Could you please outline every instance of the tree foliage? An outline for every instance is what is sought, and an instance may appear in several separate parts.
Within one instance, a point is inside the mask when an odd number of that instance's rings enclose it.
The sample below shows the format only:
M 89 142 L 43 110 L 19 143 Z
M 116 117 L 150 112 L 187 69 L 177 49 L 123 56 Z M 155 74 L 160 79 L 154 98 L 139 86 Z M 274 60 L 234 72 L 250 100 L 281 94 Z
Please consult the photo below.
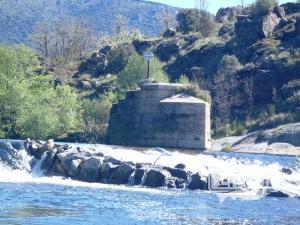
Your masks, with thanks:
M 63 85 L 55 86 L 51 76 L 43 75 L 38 73 L 41 69 L 38 59 L 33 50 L 21 45 L 17 46 L 0 45 L 0 133 L 3 138 L 23 138 L 27 137 L 34 138 L 40 138 L 57 137 L 78 129 L 78 124 L 80 119 L 79 108 L 80 104 L 78 103 L 77 96 L 69 86 Z
M 119 75 L 118 80 L 117 82 L 120 89 L 125 90 L 133 90 L 137 88 L 138 88 L 138 82 L 146 78 L 147 76 L 147 62 L 139 55 L 137 53 L 133 53 L 129 59 L 127 66 L 121 72 Z M 157 82 L 169 82 L 169 78 L 165 73 L 163 69 L 163 64 L 156 58 L 154 58 L 151 63 L 151 67 L 152 75 L 153 79 Z
M 237 105 L 239 100 L 236 92 L 237 90 L 238 83 L 236 75 L 238 70 L 241 69 L 241 65 L 238 60 L 234 55 L 225 55 L 221 60 L 218 67 L 218 71 L 214 79 L 214 85 L 215 83 L 214 92 L 214 100 L 215 106 L 217 113 L 215 114 L 220 115 L 222 122 L 229 121 L 232 108 Z
M 186 33 L 193 32 L 201 32 L 203 36 L 207 37 L 211 35 L 211 34 L 214 30 L 216 25 L 215 24 L 213 17 L 209 12 L 205 10 L 191 9 L 183 9 L 181 10 L 180 10 L 177 16 L 178 26 L 178 31 L 179 31 L 186 34 Z
M 278 6 L 278 1 L 276 0 L 256 0 L 256 1 L 251 7 L 251 13 L 255 15 L 265 15 L 269 13 L 277 4 Z

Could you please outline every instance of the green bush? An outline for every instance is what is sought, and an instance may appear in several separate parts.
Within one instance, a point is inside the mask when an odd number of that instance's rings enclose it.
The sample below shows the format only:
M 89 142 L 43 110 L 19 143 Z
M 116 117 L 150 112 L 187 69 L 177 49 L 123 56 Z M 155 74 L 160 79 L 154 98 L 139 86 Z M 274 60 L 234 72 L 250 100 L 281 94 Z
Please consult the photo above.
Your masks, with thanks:
M 121 71 L 117 80 L 117 84 L 120 89 L 125 90 L 134 90 L 138 88 L 139 84 L 139 82 L 147 77 L 147 64 L 145 60 L 141 56 L 136 53 L 135 53 L 129 58 L 127 66 Z M 157 82 L 167 83 L 169 82 L 169 78 L 165 73 L 163 69 L 163 64 L 156 58 L 154 58 L 151 63 L 151 66 L 152 76 L 156 83 Z
M 272 11 L 275 6 L 279 4 L 278 3 L 276 0 L 256 0 L 256 1 L 251 7 L 251 14 L 254 15 L 265 15 Z
M 28 137 L 38 139 L 53 138 L 65 135 L 78 129 L 80 118 L 80 104 L 74 91 L 69 86 L 63 85 L 55 86 L 53 79 L 49 76 L 39 74 L 35 71 L 40 71 L 41 67 L 38 59 L 33 50 L 21 45 L 15 46 L 0 45 L 0 132 L 2 137 L 9 138 L 23 138 Z
M 201 90 L 198 84 L 194 82 L 190 82 L 190 83 L 184 86 L 177 89 L 176 92 L 177 93 L 184 93 L 188 95 L 193 96 L 202 100 L 206 102 L 211 103 L 211 97 L 209 93 L 207 91 Z
M 88 143 L 94 143 L 105 142 L 106 138 L 109 119 L 112 104 L 116 102 L 121 98 L 120 93 L 114 92 L 109 91 L 109 92 L 104 93 L 100 99 L 83 99 L 82 102 L 83 116 L 82 131 L 80 135 L 80 139 Z
M 115 74 L 119 73 L 119 72 L 125 68 L 129 60 L 130 56 L 134 53 L 134 49 L 132 45 L 130 44 L 125 44 L 123 43 L 112 49 L 107 58 L 108 63 L 107 64 L 107 72 Z
M 208 11 L 196 9 L 181 9 L 177 15 L 177 17 L 178 25 L 177 30 L 185 34 L 192 32 L 201 32 L 201 34 L 205 37 L 207 37 L 211 35 L 211 34 L 214 30 L 216 26 L 216 24 L 212 16 Z

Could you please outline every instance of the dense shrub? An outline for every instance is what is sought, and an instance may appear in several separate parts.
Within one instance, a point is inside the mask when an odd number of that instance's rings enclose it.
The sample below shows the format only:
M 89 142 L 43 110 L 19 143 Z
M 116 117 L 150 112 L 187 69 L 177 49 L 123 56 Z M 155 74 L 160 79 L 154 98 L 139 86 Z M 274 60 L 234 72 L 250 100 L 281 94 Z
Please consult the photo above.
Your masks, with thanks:
M 276 0 L 256 0 L 256 1 L 251 7 L 251 14 L 256 15 L 265 15 L 269 13 L 278 3 Z
M 213 31 L 214 30 L 216 25 L 214 21 L 213 17 L 208 11 L 195 9 L 184 9 L 180 10 L 177 16 L 178 26 L 178 31 L 187 34 L 185 33 L 194 32 L 201 32 L 201 34 L 205 37 L 210 36 L 210 35 Z
M 45 138 L 62 136 L 68 133 L 77 130 L 80 118 L 79 107 L 80 106 L 75 93 L 69 86 L 63 85 L 55 86 L 51 77 L 37 73 L 37 71 L 41 71 L 41 67 L 38 59 L 33 50 L 21 45 L 15 46 L 0 45 L 0 132 L 1 138 L 24 138 L 26 137 L 44 139 Z
M 107 66 L 107 72 L 116 74 L 123 70 L 126 66 L 130 57 L 134 52 L 134 49 L 132 45 L 130 44 L 122 44 L 112 49 L 107 58 L 108 63 Z
M 110 92 L 106 92 L 108 93 L 103 94 L 101 99 L 92 99 L 94 100 L 86 99 L 82 99 L 83 118 L 81 138 L 84 141 L 90 143 L 104 142 L 108 126 L 110 112 L 112 103 L 116 102 L 118 98 L 117 94 Z

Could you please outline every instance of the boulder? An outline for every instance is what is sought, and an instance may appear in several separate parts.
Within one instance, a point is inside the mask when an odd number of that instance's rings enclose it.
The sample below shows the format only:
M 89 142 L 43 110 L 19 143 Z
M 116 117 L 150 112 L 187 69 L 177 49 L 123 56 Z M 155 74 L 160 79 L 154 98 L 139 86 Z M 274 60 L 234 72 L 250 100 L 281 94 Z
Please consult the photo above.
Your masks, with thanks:
M 147 171 L 144 177 L 144 181 L 143 182 L 144 186 L 147 186 L 152 188 L 161 187 L 165 184 L 165 175 L 160 171 L 156 169 L 151 169 Z
M 99 172 L 101 164 L 101 160 L 99 158 L 91 157 L 81 163 L 80 168 L 81 166 L 80 171 L 78 177 L 79 180 L 89 182 L 97 182 L 99 179 Z
M 0 140 L 0 161 L 2 161 L 14 169 L 20 169 L 22 168 L 21 163 L 20 165 L 22 159 L 20 155 L 18 155 L 18 150 L 13 147 L 10 142 L 4 140 Z
M 165 41 L 161 43 L 158 45 L 156 51 L 155 49 L 155 54 L 158 56 L 161 61 L 167 61 L 173 56 L 174 56 L 178 55 L 180 48 L 180 47 L 177 41 L 175 40 L 171 40 L 169 41 Z
M 130 165 L 126 163 L 123 163 L 121 164 L 115 168 L 114 168 L 110 174 L 110 183 L 117 184 L 124 184 L 128 183 L 129 178 L 131 174 L 134 170 L 134 168 Z
M 173 178 L 169 178 L 164 182 L 166 183 L 166 187 L 170 189 L 174 188 L 179 189 L 185 188 L 186 184 L 186 180 L 178 178 L 171 177 Z
M 237 21 L 235 24 L 235 32 L 237 36 L 246 41 L 250 41 L 253 42 L 263 38 L 267 38 L 271 37 L 277 25 L 279 24 L 280 20 L 275 13 L 272 12 L 267 15 L 262 17 L 248 16 L 242 15 L 244 16 L 239 16 L 237 17 Z
M 237 7 L 232 7 L 220 8 L 217 13 L 215 18 L 216 22 L 223 23 L 227 23 L 231 21 L 234 21 L 237 15 L 241 15 L 245 13 L 245 10 L 240 6 L 235 6 Z
M 111 173 L 113 169 L 114 169 L 118 166 L 111 164 L 113 163 L 102 163 L 100 169 L 100 173 L 101 181 L 105 183 L 107 183 Z
M 273 129 L 266 130 L 260 133 L 256 141 L 259 142 L 268 142 L 269 144 L 278 143 L 288 143 L 295 146 L 300 146 L 300 123 L 296 123 L 292 124 L 289 124 Z
M 91 89 L 92 87 L 92 85 L 90 81 L 87 81 L 83 80 L 81 81 L 80 82 L 81 88 L 84 89 Z
M 185 164 L 181 163 L 180 163 L 176 165 L 175 168 L 180 169 L 185 169 L 186 168 Z
M 234 35 L 235 33 L 234 25 L 230 24 L 224 24 L 220 29 L 218 35 L 224 37 L 228 37 Z
M 281 191 L 276 190 L 272 189 L 269 189 L 266 194 L 265 196 L 268 197 L 284 198 L 286 198 L 290 197 L 288 194 Z
M 47 150 L 41 142 L 36 141 L 32 141 L 29 139 L 27 139 L 24 143 L 24 145 L 28 153 L 38 159 L 41 159 L 42 156 Z
M 134 185 L 138 185 L 141 184 L 145 171 L 144 169 L 139 168 L 137 169 L 136 169 L 133 175 L 133 183 Z
M 286 174 L 288 175 L 291 175 L 293 173 L 292 169 L 288 168 L 283 168 L 282 167 L 281 172 Z
M 41 164 L 41 168 L 44 172 L 47 175 L 51 175 L 51 174 L 53 171 L 54 164 L 56 157 L 57 159 L 56 153 L 57 155 L 57 150 L 52 150 L 54 151 L 47 151 L 45 154 L 45 156 Z
M 208 185 L 207 181 L 202 180 L 200 175 L 197 172 L 195 175 L 194 173 L 191 177 L 187 187 L 189 187 L 187 188 L 191 190 L 195 190 L 199 189 L 202 190 L 206 190 L 208 189 Z
M 169 28 L 163 33 L 163 37 L 168 38 L 177 36 L 177 34 L 176 29 L 172 28 Z
M 262 22 L 261 27 L 262 25 L 262 30 L 263 38 L 268 38 L 272 36 L 273 32 L 274 31 L 276 26 L 279 24 L 280 20 L 276 14 L 275 13 L 271 13 L 268 15 L 264 16 Z
M 179 178 L 185 180 L 187 180 L 188 177 L 187 172 L 182 169 L 174 168 L 167 167 L 163 167 L 163 169 L 167 170 L 171 175 L 171 176 Z
M 274 12 L 277 16 L 279 18 L 284 19 L 285 17 L 285 9 L 283 7 L 279 6 L 275 6 L 274 8 Z
M 109 156 L 105 157 L 105 158 L 103 162 L 106 163 L 111 163 L 115 165 L 120 165 L 121 163 L 121 161 L 114 158 L 110 156 Z

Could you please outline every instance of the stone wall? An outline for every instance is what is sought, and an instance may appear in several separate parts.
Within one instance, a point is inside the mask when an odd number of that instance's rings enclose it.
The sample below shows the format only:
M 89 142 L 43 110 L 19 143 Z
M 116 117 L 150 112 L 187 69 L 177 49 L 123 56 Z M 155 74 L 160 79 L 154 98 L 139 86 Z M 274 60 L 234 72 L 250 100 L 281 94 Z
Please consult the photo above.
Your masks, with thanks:
M 140 91 L 127 91 L 126 98 L 113 105 L 111 112 L 108 133 L 108 140 L 110 144 L 137 146 L 143 146 L 188 149 L 200 149 L 198 150 L 210 149 L 210 105 L 203 101 L 194 97 L 184 94 L 178 94 L 177 91 L 183 85 L 177 84 L 159 84 L 152 83 L 142 85 Z

